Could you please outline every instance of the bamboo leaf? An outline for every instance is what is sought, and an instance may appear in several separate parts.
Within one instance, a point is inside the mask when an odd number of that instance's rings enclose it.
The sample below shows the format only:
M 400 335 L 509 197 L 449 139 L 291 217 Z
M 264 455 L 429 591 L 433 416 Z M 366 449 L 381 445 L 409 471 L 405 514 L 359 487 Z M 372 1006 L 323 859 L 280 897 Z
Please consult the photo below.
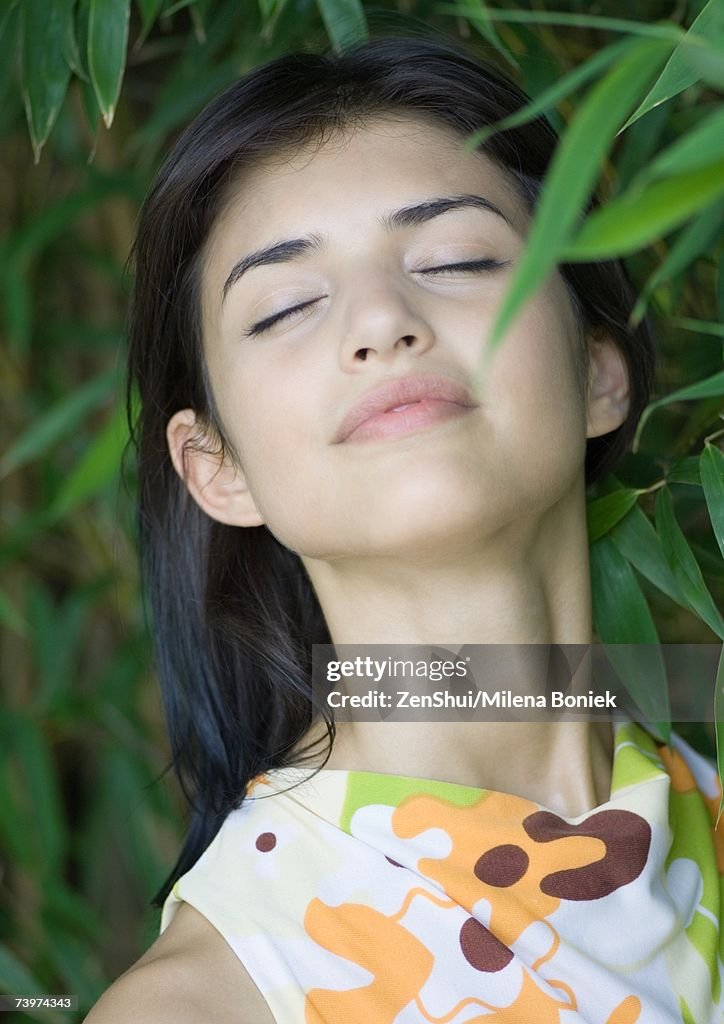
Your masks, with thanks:
M 724 193 L 724 160 L 714 165 L 651 184 L 643 190 L 632 187 L 621 197 L 589 216 L 574 239 L 563 251 L 564 262 L 592 261 L 612 258 L 632 253 L 664 235 Z
M 670 732 L 670 719 L 667 677 L 658 635 L 648 604 L 631 567 L 610 537 L 603 537 L 590 547 L 590 557 L 593 615 L 596 631 L 608 649 L 608 656 L 635 702 L 647 720 L 656 725 L 668 743 Z
M 697 78 L 718 89 L 724 90 L 724 34 L 717 38 L 708 40 L 709 45 L 702 47 L 686 47 L 684 55 L 685 60 L 697 74 Z
M 646 182 L 657 177 L 666 177 L 706 166 L 724 159 L 724 109 L 719 109 L 705 118 L 691 130 L 668 147 L 641 172 L 640 183 Z
M 625 488 L 610 493 L 587 504 L 587 524 L 589 544 L 594 542 L 612 530 L 615 525 L 628 513 L 644 489 L 633 489 Z
M 644 595 L 627 560 L 609 537 L 603 537 L 591 546 L 592 591 L 595 628 L 603 642 L 618 644 L 650 644 L 659 642 L 658 634 Z
M 120 402 L 114 412 L 75 468 L 64 482 L 51 507 L 57 516 L 64 516 L 79 504 L 92 498 L 117 477 L 120 469 L 121 456 L 128 439 L 128 431 L 124 406 Z
M 21 16 L 21 58 L 23 95 L 29 131 L 36 164 L 39 160 L 42 148 L 48 137 L 64 100 L 70 78 L 70 68 L 64 56 L 70 22 L 72 26 L 73 0 L 59 0 L 50 4 L 43 0 L 23 0 L 20 10 Z
M 487 0 L 478 0 L 477 17 L 472 19 L 474 26 L 481 36 L 487 40 L 504 58 L 515 67 L 518 67 L 517 62 L 511 53 L 503 43 L 491 17 L 491 13 Z
M 714 715 L 717 757 L 717 764 L 721 788 L 720 803 L 715 828 L 717 827 L 724 807 L 724 646 L 723 644 L 718 666 L 715 686 L 714 707 Z
M 672 317 L 670 323 L 674 327 L 695 332 L 701 334 L 724 338 L 724 324 L 684 317 Z
M 33 421 L 30 426 L 7 451 L 0 461 L 0 479 L 20 467 L 42 455 L 79 425 L 91 410 L 97 407 L 109 395 L 115 379 L 115 370 L 100 376 L 81 387 Z
M 560 25 L 574 27 L 598 29 L 665 40 L 678 44 L 686 37 L 686 33 L 679 26 L 665 22 L 652 24 L 642 21 L 576 13 L 537 10 L 533 11 L 489 8 L 490 15 L 496 22 L 541 25 Z M 436 6 L 438 12 L 463 16 L 471 20 L 481 17 L 477 3 L 468 3 L 441 3 Z
M 136 0 L 136 4 L 141 18 L 141 28 L 139 37 L 135 44 L 136 48 L 140 47 L 153 26 L 161 10 L 163 0 Z
M 549 275 L 571 234 L 582 209 L 592 192 L 607 150 L 619 126 L 670 50 L 670 43 L 646 40 L 634 46 L 588 94 L 559 144 L 544 184 L 540 201 L 520 263 L 498 311 L 485 354 L 488 359 L 524 303 Z
M 353 44 L 365 40 L 368 36 L 368 29 L 365 14 L 360 0 L 317 0 L 318 7 L 327 32 L 335 50 L 339 52 Z
M 68 65 L 75 74 L 82 78 L 85 74 L 82 60 L 80 54 L 75 31 L 75 10 L 76 0 L 60 0 L 60 6 L 66 5 L 67 9 L 67 13 L 65 21 L 65 30 L 63 38 L 63 53 Z
M 536 98 L 512 114 L 473 133 L 466 142 L 465 151 L 471 151 L 476 149 L 495 134 L 528 123 L 554 107 L 591 79 L 598 75 L 634 45 L 632 40 L 624 39 L 604 48 L 539 94 Z
M 716 540 L 724 558 L 724 453 L 711 442 L 707 442 L 700 456 L 699 461 L 701 478 L 708 510 Z
M 0 943 L 0 988 L 6 992 L 28 995 L 43 995 L 47 993 L 47 985 L 42 984 L 8 946 Z M 24 1010 L 20 1013 L 11 1015 L 9 1019 L 16 1017 L 29 1018 L 49 1024 L 68 1024 L 68 1011 L 59 1011 L 52 1009 L 38 1008 Z
M 7 0 L 0 14 L 0 40 L 2 40 L 4 34 L 8 29 L 8 25 L 12 23 L 12 17 L 18 5 L 18 0 Z
M 40 877 L 47 877 L 57 872 L 67 849 L 67 836 L 58 783 L 58 776 L 47 740 L 38 723 L 26 714 L 16 713 L 12 715 L 13 731 L 12 744 L 23 774 L 28 812 L 28 823 L 32 820 L 34 833 L 36 838 L 37 868 Z
M 27 628 L 27 623 L 16 609 L 7 595 L 4 590 L 0 589 L 0 624 L 12 630 L 22 636 L 26 634 Z
M 720 371 L 710 377 L 679 389 L 651 403 L 646 407 L 639 420 L 633 443 L 633 452 L 637 450 L 640 437 L 644 426 L 651 414 L 657 409 L 673 402 L 678 401 L 724 396 L 724 371 Z
M 690 224 L 685 227 L 672 246 L 667 256 L 647 280 L 631 316 L 632 325 L 638 324 L 645 314 L 650 297 L 662 283 L 683 273 L 693 261 L 706 252 L 721 232 L 721 220 L 724 204 L 720 202 L 702 211 Z
M 692 610 L 720 637 L 724 640 L 724 620 L 716 607 L 704 580 L 699 566 L 675 517 L 670 489 L 665 486 L 658 490 L 655 506 L 656 527 L 665 556 L 684 597 Z
M 107 128 L 111 127 L 119 94 L 125 66 L 129 24 L 130 0 L 91 0 L 88 33 L 88 65 L 97 101 Z
M 699 457 L 695 456 L 686 456 L 676 461 L 669 469 L 666 474 L 667 483 L 680 483 L 689 484 L 701 487 L 702 483 L 699 467 Z
M 44 987 L 32 974 L 28 969 L 6 945 L 0 943 L 0 986 L 9 992 L 13 992 L 37 995 L 44 993 Z
M 628 120 L 624 129 L 654 107 L 677 95 L 697 81 L 699 75 L 696 69 L 692 67 L 690 55 L 696 46 L 705 46 L 707 39 L 724 29 L 724 6 L 720 0 L 709 0 L 691 26 L 685 39 L 677 46 L 655 84 Z
M 611 532 L 609 537 L 630 564 L 655 586 L 681 607 L 689 607 L 673 575 L 664 555 L 660 540 L 651 522 L 640 506 L 636 504 Z

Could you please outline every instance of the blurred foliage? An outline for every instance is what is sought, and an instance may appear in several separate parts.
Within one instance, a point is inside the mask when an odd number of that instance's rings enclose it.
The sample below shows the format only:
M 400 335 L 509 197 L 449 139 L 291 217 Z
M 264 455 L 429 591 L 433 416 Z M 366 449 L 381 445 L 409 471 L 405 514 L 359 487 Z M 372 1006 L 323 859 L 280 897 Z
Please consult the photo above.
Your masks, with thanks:
M 602 642 L 717 642 L 724 638 L 724 416 L 722 226 L 724 203 L 724 5 L 721 0 L 559 1 L 556 10 L 533 3 L 316 0 L 5 0 L 0 14 L 1 262 L 2 321 L 5 339 L 0 354 L 2 520 L 0 606 L 4 692 L 0 729 L 0 991 L 78 993 L 82 1013 L 157 935 L 158 914 L 147 905 L 175 857 L 186 815 L 175 784 L 165 773 L 168 757 L 139 590 L 134 542 L 132 463 L 118 476 L 127 435 L 121 406 L 125 268 L 138 206 L 161 156 L 180 129 L 219 90 L 256 65 L 292 49 L 340 48 L 367 35 L 437 31 L 462 41 L 516 78 L 535 102 L 520 118 L 543 110 L 563 135 L 526 252 L 497 326 L 500 339 L 520 303 L 557 261 L 625 255 L 640 296 L 636 318 L 651 312 L 662 358 L 656 397 L 642 419 L 634 448 L 616 473 L 589 490 L 589 514 L 595 629 Z M 714 753 L 713 726 L 679 728 L 705 753 Z M 607 202 L 584 222 L 580 213 L 597 182 Z M 36 1018 L 51 1024 L 75 1016 L 42 1010 Z M 724 671 L 720 671 L 717 719 L 724 724 Z

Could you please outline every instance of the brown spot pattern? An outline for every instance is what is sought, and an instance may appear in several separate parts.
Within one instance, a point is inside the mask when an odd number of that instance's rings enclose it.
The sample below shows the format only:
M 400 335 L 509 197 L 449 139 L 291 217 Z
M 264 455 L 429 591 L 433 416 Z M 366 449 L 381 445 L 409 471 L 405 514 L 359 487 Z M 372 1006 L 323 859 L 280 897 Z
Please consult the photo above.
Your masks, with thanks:
M 474 867 L 474 874 L 481 881 L 489 885 L 499 887 L 507 887 L 513 885 L 525 875 L 529 864 L 528 854 L 519 846 L 514 844 L 503 844 L 490 849 L 480 856 Z
M 647 821 L 636 813 L 624 810 L 609 810 L 596 813 L 577 825 L 568 822 L 551 812 L 545 811 L 535 812 L 523 820 L 523 827 L 532 840 L 543 843 L 574 836 L 585 836 L 601 840 L 605 845 L 606 852 L 602 859 L 581 867 L 557 871 L 542 878 L 540 884 L 541 891 L 548 895 L 569 900 L 591 900 L 601 898 L 636 879 L 641 873 L 647 861 L 651 838 L 651 829 Z
M 472 967 L 482 972 L 491 973 L 501 971 L 509 964 L 513 957 L 513 952 L 475 918 L 469 917 L 460 928 L 459 939 L 462 952 L 465 958 Z
M 277 842 L 276 835 L 272 832 L 264 832 L 257 837 L 255 845 L 260 852 L 268 852 L 275 848 Z

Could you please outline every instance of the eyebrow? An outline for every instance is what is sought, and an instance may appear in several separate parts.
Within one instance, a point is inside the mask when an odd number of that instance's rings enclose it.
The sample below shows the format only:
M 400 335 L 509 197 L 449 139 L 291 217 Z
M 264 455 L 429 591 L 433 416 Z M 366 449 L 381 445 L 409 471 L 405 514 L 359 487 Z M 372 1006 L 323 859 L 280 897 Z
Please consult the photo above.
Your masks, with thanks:
M 474 194 L 465 194 L 447 197 L 438 197 L 382 215 L 378 221 L 385 230 L 392 231 L 421 225 L 447 212 L 467 208 L 477 208 L 494 214 L 510 225 L 510 220 L 494 203 L 482 196 Z M 290 262 L 323 247 L 325 241 L 317 234 L 313 233 L 303 237 L 281 241 L 253 252 L 241 258 L 230 271 L 222 289 L 222 305 L 231 287 L 238 282 L 245 273 L 254 268 L 272 264 Z

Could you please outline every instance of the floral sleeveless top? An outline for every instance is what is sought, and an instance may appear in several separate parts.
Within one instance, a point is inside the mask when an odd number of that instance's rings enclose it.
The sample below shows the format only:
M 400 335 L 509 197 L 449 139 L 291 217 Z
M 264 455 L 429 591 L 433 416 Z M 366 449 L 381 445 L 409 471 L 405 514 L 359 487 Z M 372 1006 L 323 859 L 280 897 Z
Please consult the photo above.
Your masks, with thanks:
M 467 786 L 402 776 L 341 770 L 289 770 L 272 772 L 255 780 L 242 807 L 232 812 L 195 866 L 177 881 L 162 910 L 161 932 L 168 926 L 182 900 L 192 905 L 223 935 L 266 1000 L 279 1024 L 723 1024 L 724 821 L 714 830 L 721 789 L 714 765 L 675 734 L 671 749 L 656 742 L 644 728 L 623 718 L 614 723 L 615 744 L 610 800 L 577 818 L 565 818 L 525 798 Z

